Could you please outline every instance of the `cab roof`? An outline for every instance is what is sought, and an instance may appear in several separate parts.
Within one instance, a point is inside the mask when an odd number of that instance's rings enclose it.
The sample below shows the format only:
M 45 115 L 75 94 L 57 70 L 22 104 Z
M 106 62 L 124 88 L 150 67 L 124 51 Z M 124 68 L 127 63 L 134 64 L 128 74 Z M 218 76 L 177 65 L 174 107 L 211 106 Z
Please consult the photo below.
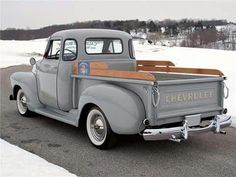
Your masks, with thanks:
M 121 59 L 126 59 L 124 60 L 130 59 L 129 41 L 133 38 L 132 37 L 131 35 L 125 32 L 117 30 L 103 29 L 70 29 L 72 30 L 67 30 L 59 31 L 53 34 L 50 38 L 50 40 L 57 39 L 61 39 L 63 42 L 68 39 L 75 39 L 79 48 L 78 53 L 79 57 L 84 59 L 85 60 L 92 60 Z M 122 53 L 116 54 L 87 54 L 86 52 L 85 45 L 85 41 L 89 38 L 110 38 L 119 39 L 122 41 L 123 51 Z
M 55 37 L 72 38 L 97 38 L 102 37 L 113 38 L 130 39 L 132 38 L 131 35 L 125 32 L 117 30 L 103 29 L 70 29 L 72 30 L 67 30 L 59 31 L 53 34 L 51 37 Z

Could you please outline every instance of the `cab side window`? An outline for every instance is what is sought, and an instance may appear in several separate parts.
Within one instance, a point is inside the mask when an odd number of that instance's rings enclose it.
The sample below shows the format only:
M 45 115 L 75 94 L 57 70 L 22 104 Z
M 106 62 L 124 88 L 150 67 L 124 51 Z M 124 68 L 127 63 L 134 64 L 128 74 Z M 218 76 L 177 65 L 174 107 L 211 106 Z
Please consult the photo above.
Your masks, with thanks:
M 66 41 L 65 39 L 64 45 L 63 56 L 63 60 L 67 61 L 71 61 L 76 59 L 77 57 L 77 44 L 76 40 L 72 39 L 67 39 Z
M 51 40 L 49 46 L 49 47 L 45 55 L 45 58 L 50 59 L 59 59 L 61 46 L 61 40 Z

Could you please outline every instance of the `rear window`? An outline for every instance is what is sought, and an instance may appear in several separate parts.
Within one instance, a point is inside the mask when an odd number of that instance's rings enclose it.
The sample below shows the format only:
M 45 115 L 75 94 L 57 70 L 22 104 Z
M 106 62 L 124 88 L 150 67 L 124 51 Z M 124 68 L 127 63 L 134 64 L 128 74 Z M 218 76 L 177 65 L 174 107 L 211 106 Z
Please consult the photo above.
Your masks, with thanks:
M 120 39 L 104 38 L 99 38 L 93 39 L 91 38 L 86 40 L 86 53 L 89 54 L 121 54 L 123 52 L 123 48 L 122 41 Z

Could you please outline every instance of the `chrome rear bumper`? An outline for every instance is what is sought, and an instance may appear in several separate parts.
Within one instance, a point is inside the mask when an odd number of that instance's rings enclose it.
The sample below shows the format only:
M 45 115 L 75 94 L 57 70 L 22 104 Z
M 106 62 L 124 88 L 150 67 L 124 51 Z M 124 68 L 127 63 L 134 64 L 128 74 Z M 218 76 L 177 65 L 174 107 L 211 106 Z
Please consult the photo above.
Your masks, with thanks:
M 179 141 L 188 139 L 188 135 L 191 134 L 198 133 L 207 132 L 211 131 L 215 133 L 225 133 L 220 129 L 231 126 L 232 120 L 231 116 L 223 115 L 217 115 L 208 126 L 201 128 L 190 128 L 188 125 L 188 123 L 186 119 L 183 123 L 183 126 L 177 127 L 168 128 L 154 129 L 145 129 L 143 133 L 143 138 L 148 141 L 161 140 L 170 140 Z

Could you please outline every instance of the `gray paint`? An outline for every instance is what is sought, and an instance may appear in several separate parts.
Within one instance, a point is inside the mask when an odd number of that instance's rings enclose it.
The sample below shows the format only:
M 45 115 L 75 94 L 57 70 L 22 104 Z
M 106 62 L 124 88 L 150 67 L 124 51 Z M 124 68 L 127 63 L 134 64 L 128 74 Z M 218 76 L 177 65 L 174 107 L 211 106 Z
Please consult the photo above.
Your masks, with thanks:
M 15 88 L 15 86 L 20 86 L 23 90 L 25 93 L 27 100 L 27 104 L 30 110 L 32 111 L 36 108 L 44 106 L 40 103 L 40 102 L 37 95 L 38 93 L 37 87 L 36 78 L 34 74 L 30 72 L 15 72 L 17 73 L 13 73 L 10 78 L 12 87 Z
M 158 90 L 160 94 L 160 101 L 156 108 L 153 104 L 153 90 L 154 82 L 142 80 L 102 77 L 97 77 L 76 75 L 72 75 L 72 62 L 87 61 L 87 62 L 96 61 L 102 61 L 108 64 L 111 69 L 136 71 L 136 61 L 130 58 L 128 48 L 128 42 L 132 37 L 128 34 L 120 31 L 91 29 L 81 29 L 79 30 L 69 30 L 58 32 L 52 35 L 50 39 L 61 39 L 63 44 L 66 39 L 76 39 L 78 46 L 78 55 L 75 61 L 62 61 L 62 51 L 59 60 L 52 60 L 42 59 L 36 63 L 36 73 L 14 73 L 11 77 L 12 87 L 19 85 L 23 89 L 26 94 L 30 110 L 63 122 L 76 126 L 78 126 L 81 112 L 83 108 L 86 104 L 92 103 L 100 107 L 106 116 L 111 127 L 114 132 L 120 134 L 136 134 L 145 129 L 142 121 L 147 118 L 150 122 L 150 126 L 156 126 L 183 121 L 187 115 L 196 114 L 200 114 L 201 118 L 208 117 L 213 117 L 221 113 L 223 108 L 223 78 L 219 77 L 192 75 L 177 74 L 157 73 L 153 73 L 157 79 Z M 101 37 L 119 38 L 122 40 L 124 49 L 122 54 L 90 55 L 86 54 L 84 47 L 86 38 L 96 38 Z M 212 96 L 205 99 L 179 103 L 166 104 L 166 98 L 168 95 L 189 92 L 212 92 Z
M 101 108 L 105 114 L 111 127 L 114 132 L 121 134 L 136 134 L 140 125 L 142 121 L 145 116 L 144 106 L 141 99 L 133 92 L 118 86 L 107 84 L 98 84 L 100 85 L 95 85 L 88 88 L 82 93 L 79 99 L 79 110 L 81 110 L 85 104 L 92 102 Z
M 57 85 L 57 75 L 59 60 L 48 60 L 44 59 L 38 62 L 37 61 L 36 68 L 37 69 L 36 76 L 37 80 L 38 94 L 40 101 L 46 105 L 56 108 L 58 108 L 57 99 L 57 89 L 56 91 Z

